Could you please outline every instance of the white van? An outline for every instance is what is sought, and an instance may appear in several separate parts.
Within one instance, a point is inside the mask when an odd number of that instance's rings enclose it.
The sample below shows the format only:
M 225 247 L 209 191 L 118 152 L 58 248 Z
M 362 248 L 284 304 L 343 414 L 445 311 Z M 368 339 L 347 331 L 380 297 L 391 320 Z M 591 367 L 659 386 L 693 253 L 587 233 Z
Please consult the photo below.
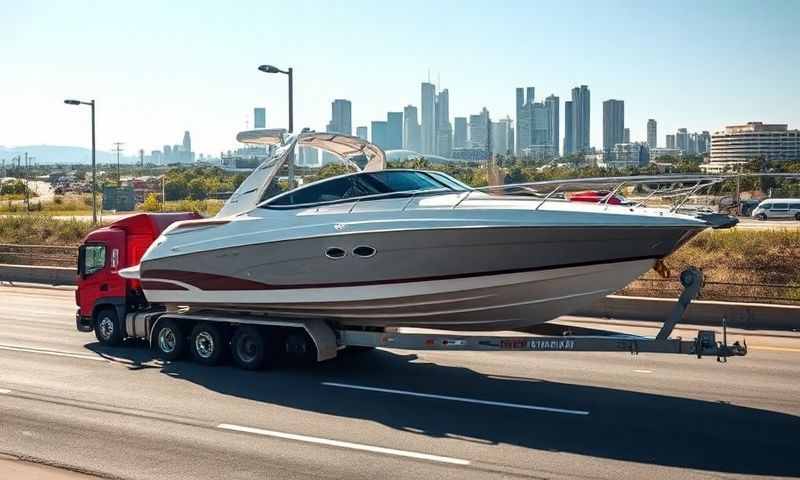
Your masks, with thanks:
M 762 220 L 785 218 L 783 219 L 793 218 L 800 221 L 800 199 L 767 199 L 761 202 L 752 212 L 752 217 Z

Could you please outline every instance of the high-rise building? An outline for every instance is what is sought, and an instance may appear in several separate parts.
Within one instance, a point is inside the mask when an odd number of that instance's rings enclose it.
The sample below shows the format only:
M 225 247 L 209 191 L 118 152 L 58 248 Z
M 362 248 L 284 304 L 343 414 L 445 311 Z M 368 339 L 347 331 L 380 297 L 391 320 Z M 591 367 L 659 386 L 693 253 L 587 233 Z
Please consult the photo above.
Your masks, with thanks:
M 386 144 L 385 150 L 398 150 L 403 148 L 403 112 L 387 112 Z
M 356 129 L 356 136 L 360 138 L 365 140 L 369 140 L 368 135 L 368 127 L 364 126 L 358 126 Z
M 321 166 L 319 163 L 319 152 L 316 148 L 308 147 L 298 147 L 299 152 L 297 156 L 298 160 L 298 165 L 309 167 L 317 167 Z
M 182 150 L 185 152 L 192 152 L 190 131 L 185 131 L 182 142 Z
M 573 142 L 574 138 L 573 125 L 573 105 L 571 100 L 565 101 L 564 120 L 565 129 L 563 142 L 564 144 L 563 151 L 565 156 L 574 153 L 574 146 Z
M 536 146 L 552 153 L 553 149 L 551 143 L 551 124 L 550 113 L 545 103 L 540 102 L 532 104 L 533 120 L 532 124 L 533 126 L 532 141 L 530 146 Z M 550 146 L 549 150 L 545 146 Z
M 512 120 L 509 116 L 504 119 L 501 119 L 497 122 L 491 122 L 491 146 L 493 154 L 499 154 L 508 155 L 509 153 L 513 153 L 514 145 L 514 130 L 512 124 Z
M 266 112 L 265 108 L 260 107 L 256 107 L 254 110 L 254 123 L 253 125 L 255 129 L 261 129 L 266 128 Z
M 404 107 L 403 144 L 403 148 L 409 150 L 416 152 L 420 152 L 421 148 L 420 139 L 420 126 L 418 122 L 418 111 L 416 106 L 408 105 Z
M 552 146 L 554 155 L 559 156 L 560 136 L 560 98 L 552 94 L 545 99 L 545 104 L 548 108 L 550 135 L 550 143 Z
M 624 101 L 611 99 L 603 102 L 603 151 L 610 154 L 615 144 L 624 143 Z
M 516 88 L 516 128 L 517 132 L 516 137 L 516 155 L 521 156 L 524 149 L 529 147 L 533 141 L 533 110 L 532 106 L 535 98 L 535 87 L 526 87 L 525 89 L 521 88 Z
M 469 120 L 469 143 L 472 148 L 486 149 L 489 141 L 489 111 L 484 107 L 479 115 L 470 115 Z
M 689 136 L 688 132 L 686 128 L 679 128 L 677 132 L 675 137 L 676 147 L 680 150 L 685 154 L 689 152 Z
M 787 124 L 766 124 L 762 122 L 749 122 L 745 124 L 726 126 L 724 130 L 715 132 L 710 141 L 710 159 L 711 163 L 730 162 L 736 163 L 760 159 L 767 161 L 795 162 L 800 161 L 800 129 L 789 130 Z
M 435 114 L 436 142 L 436 149 L 435 153 L 440 156 L 447 158 L 450 156 L 452 148 L 452 127 L 449 120 L 449 94 L 448 89 L 444 89 L 436 95 Z
M 676 147 L 676 140 L 675 135 L 670 134 L 666 134 L 666 148 L 671 149 L 675 149 Z
M 623 129 L 623 143 L 631 143 L 630 136 L 630 129 L 626 127 L 626 128 Z
M 371 142 L 386 150 L 387 140 L 387 121 L 372 121 L 371 124 L 372 139 Z
M 467 117 L 454 117 L 454 131 L 453 148 L 460 148 L 458 149 L 466 148 L 468 139 L 467 121 Z
M 647 124 L 647 144 L 649 148 L 657 148 L 657 124 L 656 120 L 652 119 L 648 119 Z
M 422 82 L 421 88 L 421 153 L 426 154 L 435 154 L 436 141 L 435 118 L 435 106 L 436 102 L 435 87 L 432 83 Z
M 590 139 L 590 91 L 586 85 L 582 85 L 572 89 L 572 123 L 573 137 L 572 142 L 573 152 L 587 152 L 591 148 Z
M 352 126 L 351 103 L 349 100 L 341 99 L 335 99 L 331 105 L 331 120 L 327 127 L 327 132 L 338 133 L 348 135 L 352 135 Z

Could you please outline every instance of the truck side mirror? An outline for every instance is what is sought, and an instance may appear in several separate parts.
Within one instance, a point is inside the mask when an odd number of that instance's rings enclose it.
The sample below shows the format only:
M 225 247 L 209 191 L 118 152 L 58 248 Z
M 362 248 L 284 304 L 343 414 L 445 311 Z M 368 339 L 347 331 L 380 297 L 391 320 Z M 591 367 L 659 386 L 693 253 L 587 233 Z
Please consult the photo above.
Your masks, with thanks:
M 77 274 L 83 278 L 85 278 L 85 274 L 84 270 L 85 266 L 85 246 L 83 245 L 79 247 L 78 253 L 78 257 Z

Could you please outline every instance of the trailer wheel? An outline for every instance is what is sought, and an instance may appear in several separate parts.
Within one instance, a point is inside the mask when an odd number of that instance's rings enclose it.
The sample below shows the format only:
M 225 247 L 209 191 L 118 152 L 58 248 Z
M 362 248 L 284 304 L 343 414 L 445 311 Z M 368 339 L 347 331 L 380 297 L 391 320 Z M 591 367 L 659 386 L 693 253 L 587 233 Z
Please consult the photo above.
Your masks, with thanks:
M 219 364 L 222 358 L 225 346 L 225 339 L 220 329 L 216 325 L 209 323 L 199 323 L 194 327 L 190 336 L 190 349 L 194 360 L 202 365 L 213 366 Z
M 97 340 L 102 344 L 108 346 L 115 346 L 120 344 L 125 336 L 122 330 L 116 310 L 112 308 L 105 308 L 98 311 L 95 316 L 94 326 L 94 330 Z
M 260 329 L 252 326 L 240 326 L 236 330 L 232 338 L 231 345 L 231 353 L 234 363 L 239 367 L 248 370 L 256 370 L 262 368 L 267 357 L 267 343 Z
M 171 319 L 163 319 L 158 325 L 153 337 L 154 341 L 153 344 L 161 357 L 166 360 L 173 361 L 179 359 L 184 353 L 186 346 L 186 338 L 177 322 Z

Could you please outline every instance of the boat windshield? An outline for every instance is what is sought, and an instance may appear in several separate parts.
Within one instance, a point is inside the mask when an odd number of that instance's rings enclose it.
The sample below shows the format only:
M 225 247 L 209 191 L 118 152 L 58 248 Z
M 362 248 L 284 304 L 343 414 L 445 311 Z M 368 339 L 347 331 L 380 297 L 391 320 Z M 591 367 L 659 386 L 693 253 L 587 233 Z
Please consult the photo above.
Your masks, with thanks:
M 376 172 L 366 172 L 333 178 L 308 185 L 280 195 L 265 203 L 263 207 L 278 207 L 303 206 L 369 197 L 384 198 L 394 193 L 436 191 L 464 191 L 469 188 L 446 175 L 433 175 L 426 172 L 403 170 L 383 170 Z

